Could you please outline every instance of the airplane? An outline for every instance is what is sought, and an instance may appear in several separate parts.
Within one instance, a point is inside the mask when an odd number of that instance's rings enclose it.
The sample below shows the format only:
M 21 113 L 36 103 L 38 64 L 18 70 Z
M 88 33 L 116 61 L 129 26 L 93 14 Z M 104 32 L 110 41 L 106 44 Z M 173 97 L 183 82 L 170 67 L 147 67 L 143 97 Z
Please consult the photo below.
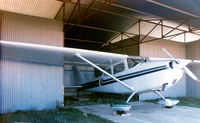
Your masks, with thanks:
M 126 102 L 128 104 L 131 99 L 136 93 L 138 94 L 150 92 L 153 92 L 161 97 L 163 100 L 158 102 L 168 108 L 171 108 L 179 102 L 178 100 L 174 100 L 166 99 L 159 91 L 164 91 L 173 86 L 180 80 L 184 72 L 188 75 L 193 79 L 199 83 L 200 80 L 185 66 L 191 62 L 191 60 L 178 60 L 173 57 L 165 48 L 161 47 L 162 49 L 171 59 L 167 60 L 150 60 L 144 57 L 133 57 L 126 55 L 96 51 L 87 50 L 72 48 L 67 48 L 54 46 L 50 46 L 37 44 L 24 43 L 20 43 L 8 41 L 0 41 L 1 51 L 1 56 L 10 58 L 19 58 L 27 61 L 31 61 L 43 63 L 64 65 L 66 61 L 74 63 L 86 63 L 91 66 L 103 73 L 98 77 L 93 80 L 82 83 L 80 90 L 109 93 L 130 94 Z M 130 111 L 131 105 L 127 105 L 117 104 L 111 107 L 118 112 L 125 112 Z M 77 70 L 80 81 L 84 81 L 83 77 L 78 69 Z M 100 67 L 101 65 L 108 66 L 104 69 Z

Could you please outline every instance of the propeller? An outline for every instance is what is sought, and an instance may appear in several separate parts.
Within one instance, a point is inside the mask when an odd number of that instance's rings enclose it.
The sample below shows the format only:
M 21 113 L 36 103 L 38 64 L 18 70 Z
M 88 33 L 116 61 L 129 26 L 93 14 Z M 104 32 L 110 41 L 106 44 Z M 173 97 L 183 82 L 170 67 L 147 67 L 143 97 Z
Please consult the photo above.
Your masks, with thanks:
M 185 73 L 197 82 L 200 82 L 200 80 L 188 69 L 185 65 L 183 66 L 179 65 L 180 62 L 173 57 L 165 48 L 161 46 L 162 50 L 172 59 L 174 60 L 172 61 L 175 61 L 177 67 L 184 70 Z

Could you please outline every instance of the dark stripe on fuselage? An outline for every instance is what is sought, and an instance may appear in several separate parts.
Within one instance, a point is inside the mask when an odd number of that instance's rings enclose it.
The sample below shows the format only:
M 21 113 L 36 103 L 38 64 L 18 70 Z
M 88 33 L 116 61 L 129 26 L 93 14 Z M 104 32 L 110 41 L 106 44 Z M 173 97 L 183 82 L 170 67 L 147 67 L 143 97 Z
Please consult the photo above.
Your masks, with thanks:
M 125 80 L 133 78 L 144 75 L 149 74 L 155 72 L 156 72 L 167 69 L 169 68 L 165 65 L 157 67 L 144 70 L 136 72 L 130 73 L 131 74 L 126 74 L 119 76 L 115 77 L 122 81 Z M 99 85 L 99 80 L 95 80 L 97 81 L 93 81 L 82 85 L 83 87 L 79 89 L 81 90 L 85 90 L 91 88 L 98 87 Z M 116 81 L 111 78 L 108 79 L 104 80 L 102 78 L 101 82 L 101 86 L 102 86 L 113 83 L 118 82 Z

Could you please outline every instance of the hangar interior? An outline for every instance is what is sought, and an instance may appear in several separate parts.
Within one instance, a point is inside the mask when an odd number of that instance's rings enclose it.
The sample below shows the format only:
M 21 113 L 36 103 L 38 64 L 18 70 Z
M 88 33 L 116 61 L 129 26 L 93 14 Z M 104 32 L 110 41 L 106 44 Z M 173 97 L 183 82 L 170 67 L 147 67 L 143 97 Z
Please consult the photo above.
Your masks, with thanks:
M 164 46 L 175 58 L 196 60 L 200 60 L 200 55 L 198 51 L 200 47 L 200 28 L 199 24 L 200 20 L 199 9 L 200 2 L 183 0 L 175 1 L 149 0 L 132 1 L 128 0 L 11 0 L 0 0 L 0 40 L 48 45 L 63 47 L 69 47 L 93 50 L 118 53 L 134 56 L 138 56 L 162 58 L 169 58 L 161 49 L 160 45 Z M 65 63 L 64 65 L 48 64 L 43 64 L 36 62 L 29 62 L 18 59 L 13 59 L 1 57 L 1 69 L 0 73 L 1 81 L 1 112 L 7 112 L 19 109 L 26 109 L 35 108 L 39 109 L 56 107 L 55 100 L 63 102 L 63 86 L 74 86 L 77 82 L 74 77 L 71 63 Z M 185 75 L 177 85 L 164 92 L 164 96 L 170 97 L 193 96 L 193 97 L 200 96 L 200 85 Z M 87 80 L 95 78 L 94 68 L 87 66 L 79 66 Z M 188 65 L 192 72 L 199 77 L 200 67 L 199 63 L 195 62 Z M 156 94 L 141 94 L 140 100 L 152 99 L 157 98 Z M 23 101 L 28 103 L 22 104 L 19 97 L 23 97 Z M 23 96 L 25 92 L 29 96 Z M 36 90 L 30 87 L 36 87 Z M 27 82 L 35 84 L 27 84 Z M 9 103 L 11 105 L 5 105 Z

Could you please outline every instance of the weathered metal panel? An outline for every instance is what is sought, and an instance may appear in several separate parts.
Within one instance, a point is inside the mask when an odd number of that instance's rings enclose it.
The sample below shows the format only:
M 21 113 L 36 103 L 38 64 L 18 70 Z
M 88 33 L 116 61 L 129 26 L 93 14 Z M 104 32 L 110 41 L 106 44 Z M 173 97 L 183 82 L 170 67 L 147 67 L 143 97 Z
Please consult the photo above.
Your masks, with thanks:
M 16 60 L 3 58 L 0 62 L 0 92 L 1 90 L 0 99 L 1 99 L 0 104 L 1 104 L 0 108 L 0 112 L 10 112 L 15 111 L 19 109 L 23 110 L 38 109 L 38 110 L 45 109 L 55 108 L 56 104 L 56 100 L 62 103 L 63 99 L 63 66 L 50 65 L 38 63 L 32 63 L 23 61 L 19 59 Z M 63 46 L 63 25 L 61 21 L 47 19 L 29 16 L 17 14 L 6 12 L 2 12 L 1 38 L 3 40 L 7 40 L 17 42 L 22 42 L 49 45 L 59 46 Z
M 1 27 L 2 23 L 1 25 L 2 21 L 2 11 L 0 9 L 0 41 L 1 39 Z
M 63 23 L 60 21 L 42 18 L 35 17 L 7 12 L 2 12 L 2 17 L 1 36 L 1 40 L 3 40 L 19 42 L 31 43 L 48 45 L 59 46 L 63 46 Z
M 61 7 L 63 3 L 55 0 L 1 0 L 0 3 L 0 9 L 6 11 L 18 13 L 23 14 L 34 16 L 49 18 L 53 19 L 56 15 Z
M 56 107 L 56 101 L 61 102 L 63 102 L 63 67 L 61 66 L 49 65 L 34 63 L 23 62 L 19 59 L 16 60 L 3 58 L 1 61 L 0 67 L 1 71 L 1 77 L 0 81 L 1 85 L 1 92 L 2 92 L 0 96 L 1 98 L 1 113 L 8 112 L 12 112 L 18 110 L 29 110 L 34 109 L 38 110 L 47 109 L 51 109 Z
M 184 59 L 185 57 L 185 44 L 180 42 L 176 42 L 162 39 L 163 40 L 158 40 L 146 43 L 142 43 L 140 46 L 140 56 L 154 57 L 163 58 L 169 58 L 169 56 L 159 47 L 163 46 L 164 47 L 176 58 Z M 154 38 L 148 37 L 144 40 L 149 40 Z

